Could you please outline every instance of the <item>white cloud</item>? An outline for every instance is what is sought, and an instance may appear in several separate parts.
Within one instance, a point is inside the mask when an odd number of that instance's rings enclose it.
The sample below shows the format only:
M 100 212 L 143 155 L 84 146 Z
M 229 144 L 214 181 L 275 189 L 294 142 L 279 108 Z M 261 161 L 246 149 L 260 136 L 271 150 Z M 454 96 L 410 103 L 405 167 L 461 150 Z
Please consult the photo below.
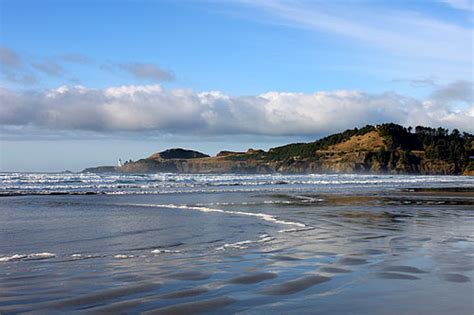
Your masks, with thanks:
M 473 4 L 472 0 L 439 0 L 439 2 L 444 3 L 449 6 L 455 9 L 469 11 L 473 11 Z
M 407 10 L 398 10 L 366 5 L 361 1 L 311 1 L 257 0 L 251 1 L 241 0 L 240 3 L 256 8 L 266 14 L 267 21 L 292 27 L 299 27 L 313 31 L 333 34 L 369 46 L 375 50 L 379 50 L 391 55 L 425 60 L 430 59 L 456 63 L 471 63 L 472 57 L 472 42 L 473 38 L 472 27 L 468 27 L 421 13 Z M 461 8 L 469 8 L 469 2 L 460 0 L 446 0 L 451 6 Z M 266 20 L 259 15 L 258 20 Z
M 112 132 L 142 132 L 164 134 L 193 134 L 220 135 L 224 134 L 284 136 L 293 135 L 321 135 L 367 124 L 393 122 L 408 125 L 442 126 L 470 132 L 474 132 L 474 106 L 471 101 L 462 109 L 455 109 L 435 98 L 423 101 L 393 93 L 371 94 L 355 91 L 316 92 L 311 94 L 271 92 L 254 96 L 230 96 L 217 91 L 196 93 L 188 89 L 165 89 L 158 85 L 131 86 L 111 87 L 103 89 L 91 89 L 80 86 L 72 87 L 65 86 L 41 92 L 16 92 L 0 88 L 0 124 L 4 129 L 13 128 L 17 131 L 22 129 L 39 128 L 55 133 L 78 130 L 93 131 L 105 134 Z

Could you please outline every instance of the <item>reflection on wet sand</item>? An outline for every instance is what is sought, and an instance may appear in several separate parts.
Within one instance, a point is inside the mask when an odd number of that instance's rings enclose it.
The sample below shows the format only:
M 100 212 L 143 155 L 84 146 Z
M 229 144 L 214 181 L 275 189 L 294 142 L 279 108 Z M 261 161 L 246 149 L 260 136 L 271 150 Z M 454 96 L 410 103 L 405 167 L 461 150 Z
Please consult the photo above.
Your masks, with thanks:
M 201 213 L 192 210 L 193 204 L 188 204 L 190 210 L 183 209 L 182 216 L 203 217 L 199 227 L 186 230 L 187 236 L 177 241 L 180 231 L 163 227 L 143 229 L 147 233 L 114 231 L 110 235 L 70 237 L 86 248 L 92 239 L 103 242 L 110 248 L 102 252 L 67 250 L 70 243 L 58 247 L 54 255 L 41 260 L 7 259 L 0 264 L 0 313 L 38 312 L 125 313 L 166 314 L 216 313 L 297 313 L 295 306 L 304 303 L 308 311 L 316 308 L 323 313 L 380 313 L 380 299 L 385 301 L 383 307 L 396 313 L 403 301 L 414 313 L 431 314 L 473 314 L 472 300 L 474 271 L 474 195 L 472 191 L 428 191 L 402 190 L 365 195 L 301 194 L 239 194 L 235 201 L 219 208 L 222 212 Z M 148 220 L 152 221 L 157 210 L 138 206 L 132 208 L 123 206 L 113 211 L 129 211 L 140 218 L 137 229 Z M 305 229 L 289 232 L 280 222 L 305 224 Z M 166 222 L 182 229 L 185 225 L 178 216 L 175 222 Z M 273 220 L 253 220 L 262 217 L 247 213 L 262 213 Z M 155 238 L 152 245 L 143 244 L 145 236 Z M 211 227 L 204 225 L 210 220 L 217 220 Z M 242 244 L 246 246 L 225 246 L 225 244 Z M 213 230 L 220 223 L 224 229 Z M 450 301 L 439 300 L 439 295 Z M 112 197 L 114 205 L 120 203 Z M 162 243 L 163 232 L 167 238 Z
M 293 294 L 311 287 L 315 285 L 329 281 L 331 278 L 323 276 L 309 274 L 299 278 L 285 282 L 281 283 L 275 284 L 264 289 L 262 293 L 270 295 L 284 295 Z
M 189 302 L 170 306 L 150 311 L 145 312 L 144 314 L 151 315 L 178 315 L 193 314 L 214 311 L 224 307 L 230 304 L 235 302 L 235 300 L 226 296 L 221 297 L 193 302 Z

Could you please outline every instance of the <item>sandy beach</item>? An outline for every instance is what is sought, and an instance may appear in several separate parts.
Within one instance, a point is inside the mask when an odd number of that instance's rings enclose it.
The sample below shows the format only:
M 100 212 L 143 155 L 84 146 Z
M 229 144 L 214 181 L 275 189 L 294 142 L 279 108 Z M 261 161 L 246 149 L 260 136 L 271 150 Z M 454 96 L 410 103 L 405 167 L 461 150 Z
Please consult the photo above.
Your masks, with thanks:
M 422 185 L 401 176 L 370 178 L 378 184 L 367 183 L 368 179 L 354 176 L 350 184 L 344 177 L 334 177 L 328 187 L 318 184 L 308 184 L 312 178 L 306 176 L 285 185 L 260 184 L 238 177 L 232 179 L 234 191 L 225 191 L 222 181 L 210 191 L 187 191 L 147 194 L 114 193 L 87 195 L 43 195 L 4 196 L 0 208 L 1 221 L 0 270 L 0 313 L 40 312 L 121 313 L 173 314 L 206 313 L 348 314 L 470 314 L 473 310 L 474 249 L 473 220 L 474 193 L 471 178 L 454 177 L 442 186 L 421 176 Z

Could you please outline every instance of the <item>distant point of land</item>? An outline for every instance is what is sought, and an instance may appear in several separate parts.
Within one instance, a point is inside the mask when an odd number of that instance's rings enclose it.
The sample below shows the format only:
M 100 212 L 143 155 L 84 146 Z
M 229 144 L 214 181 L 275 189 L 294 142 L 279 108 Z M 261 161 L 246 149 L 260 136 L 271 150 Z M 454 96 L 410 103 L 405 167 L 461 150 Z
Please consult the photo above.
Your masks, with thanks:
M 414 128 L 388 123 L 379 125 L 370 125 L 360 128 L 349 129 L 309 143 L 295 143 L 269 149 L 268 151 L 251 149 L 244 152 L 222 151 L 213 157 L 200 152 L 178 148 L 166 150 L 137 161 L 129 161 L 120 166 L 101 166 L 86 169 L 82 172 L 156 173 L 160 172 L 189 173 L 285 173 L 291 174 L 312 173 L 357 173 L 380 174 L 419 174 L 442 175 L 474 175 L 474 135 L 454 129 L 450 133 L 448 129 L 418 126 Z

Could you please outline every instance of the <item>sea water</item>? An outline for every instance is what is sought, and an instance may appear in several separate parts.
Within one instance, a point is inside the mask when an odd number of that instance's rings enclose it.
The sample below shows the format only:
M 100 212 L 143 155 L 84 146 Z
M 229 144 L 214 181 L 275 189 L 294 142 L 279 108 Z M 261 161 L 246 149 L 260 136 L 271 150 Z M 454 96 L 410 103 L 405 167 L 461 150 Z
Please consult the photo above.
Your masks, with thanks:
M 473 314 L 474 246 L 474 177 L 373 175 L 190 175 L 167 174 L 128 175 L 0 173 L 0 313 L 38 312 L 42 313 L 85 312 L 184 314 L 192 312 L 256 314 L 260 313 L 357 314 Z

